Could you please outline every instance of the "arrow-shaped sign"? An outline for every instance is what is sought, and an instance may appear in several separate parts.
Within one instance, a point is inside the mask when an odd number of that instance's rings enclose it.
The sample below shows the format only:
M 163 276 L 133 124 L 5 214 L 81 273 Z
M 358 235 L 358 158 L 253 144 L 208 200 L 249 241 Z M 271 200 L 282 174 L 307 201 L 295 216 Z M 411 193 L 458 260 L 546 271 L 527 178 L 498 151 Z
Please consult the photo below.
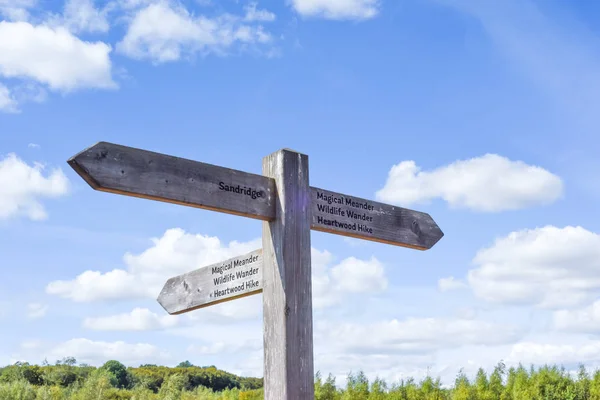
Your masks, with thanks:
M 443 236 L 443 232 L 431 217 L 425 213 L 342 194 L 316 188 L 311 188 L 312 223 L 311 229 L 335 234 L 422 250 L 427 250 L 437 243 Z
M 70 166 L 94 189 L 101 191 L 184 205 L 269 221 L 273 219 L 275 214 L 274 199 L 274 180 L 267 177 L 144 150 L 104 142 L 100 142 L 67 160 Z
M 262 248 L 247 254 L 229 259 L 225 261 L 210 265 L 182 275 L 171 278 L 166 282 L 157 300 L 169 314 L 180 314 L 201 308 L 262 292 L 263 285 L 262 278 Z

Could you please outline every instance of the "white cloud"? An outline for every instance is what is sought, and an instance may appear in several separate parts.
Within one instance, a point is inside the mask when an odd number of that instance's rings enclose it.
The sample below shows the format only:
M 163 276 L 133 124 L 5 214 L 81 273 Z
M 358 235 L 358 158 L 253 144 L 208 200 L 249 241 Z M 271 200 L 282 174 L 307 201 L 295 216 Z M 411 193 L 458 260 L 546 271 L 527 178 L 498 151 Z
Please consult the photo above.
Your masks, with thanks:
M 144 308 L 134 308 L 131 312 L 105 317 L 93 317 L 85 318 L 83 325 L 86 329 L 105 331 L 143 331 L 165 329 L 175 327 L 179 321 L 179 316 L 166 315 L 160 316 Z
M 53 28 L 41 25 L 35 26 L 25 22 L 14 22 L 0 21 L 0 75 L 9 78 L 31 79 L 49 86 L 51 89 L 67 92 L 82 88 L 89 88 L 112 89 L 117 87 L 111 76 L 110 46 L 102 42 L 84 42 L 62 27 Z
M 47 91 L 45 87 L 40 83 L 33 81 L 24 80 L 18 83 L 13 84 L 10 89 L 14 99 L 17 104 L 23 104 L 27 102 L 43 103 L 47 98 Z
M 27 314 L 28 318 L 32 319 L 36 319 L 41 318 L 45 316 L 49 308 L 49 306 L 43 304 L 37 303 L 32 303 L 28 305 L 27 310 L 28 308 Z
M 180 229 L 168 229 L 161 238 L 152 238 L 153 246 L 138 255 L 134 255 L 130 253 L 125 254 L 124 262 L 128 269 L 115 269 L 105 273 L 89 270 L 82 273 L 73 280 L 65 281 L 56 281 L 49 283 L 46 289 L 47 293 L 57 295 L 79 302 L 86 302 L 102 300 L 147 298 L 156 299 L 167 279 L 229 258 L 255 250 L 261 246 L 260 240 L 243 243 L 233 241 L 226 246 L 216 237 L 189 234 Z
M 468 272 L 468 281 L 476 296 L 492 302 L 535 305 L 548 308 L 573 307 L 595 299 L 600 293 L 600 236 L 581 227 L 572 227 L 558 228 L 551 225 L 540 228 L 512 232 L 508 236 L 497 239 L 491 247 L 480 250 L 473 261 L 478 267 Z
M 257 2 L 252 2 L 243 8 L 246 12 L 244 19 L 247 21 L 257 21 L 270 22 L 276 20 L 276 15 L 268 10 L 261 10 L 257 9 Z
M 349 257 L 337 264 L 333 263 L 333 255 L 327 251 L 320 251 L 313 248 L 311 252 L 312 266 L 312 279 L 313 309 L 321 309 L 340 304 L 346 295 L 354 293 L 378 293 L 383 291 L 387 288 L 388 282 L 384 272 L 383 265 L 374 257 L 367 261 Z
M 9 89 L 4 85 L 0 82 L 0 111 L 10 113 L 15 113 L 19 112 L 17 102 L 12 95 Z
M 460 280 L 458 280 L 451 276 L 452 277 L 442 278 L 438 280 L 438 289 L 443 292 L 462 289 L 463 288 L 468 287 L 466 283 Z
M 571 344 L 565 344 L 545 343 L 530 341 L 515 344 L 512 349 L 507 359 L 507 362 L 539 365 L 550 364 L 575 364 L 596 362 L 600 361 L 600 341 L 586 341 L 585 343 Z
M 470 345 L 497 345 L 512 343 L 520 337 L 521 331 L 516 327 L 470 319 L 410 318 L 402 321 L 394 320 L 363 324 L 335 322 L 322 322 L 316 325 L 319 336 L 328 343 L 327 347 L 339 353 L 380 355 L 401 354 L 421 354 L 430 353 L 442 349 Z
M 470 315 L 469 319 L 439 318 L 410 318 L 403 320 L 392 319 L 373 322 L 349 322 L 319 319 L 315 321 L 315 368 L 326 374 L 333 373 L 338 384 L 343 384 L 349 371 L 364 371 L 371 380 L 377 377 L 386 379 L 388 383 L 411 377 L 417 380 L 426 376 L 441 377 L 444 384 L 451 384 L 460 368 L 464 368 L 468 372 L 474 374 L 479 367 L 488 367 L 507 357 L 513 344 L 523 337 L 527 330 L 520 327 L 479 320 L 474 320 Z
M 540 204 L 548 204 L 558 199 L 563 194 L 563 183 L 559 177 L 538 166 L 528 165 L 521 161 L 513 161 L 495 154 L 486 154 L 484 156 L 455 162 L 428 172 L 420 170 L 414 161 L 404 161 L 392 167 L 384 187 L 375 194 L 379 200 L 407 206 L 440 198 L 446 201 L 451 207 L 471 209 L 486 212 L 495 212 L 519 209 Z
M 62 26 L 74 33 L 88 32 L 93 33 L 104 33 L 108 31 L 110 27 L 108 22 L 107 15 L 109 8 L 101 10 L 96 8 L 93 0 L 67 0 L 64 5 L 63 15 L 55 16 L 48 23 L 54 26 Z
M 34 0 L 0 0 L 0 15 L 4 16 L 7 19 L 13 21 L 24 21 L 28 20 L 30 16 L 28 9 L 29 9 L 35 6 L 37 2 Z
M 121 341 L 112 342 L 98 341 L 94 341 L 83 338 L 76 338 L 55 346 L 49 351 L 47 356 L 49 360 L 61 359 L 65 357 L 73 357 L 80 363 L 86 363 L 92 365 L 100 365 L 109 360 L 116 359 L 129 366 L 137 366 L 141 364 L 170 361 L 170 355 L 153 345 L 145 343 L 128 343 Z
M 28 146 L 29 148 L 33 148 L 38 149 L 40 148 L 40 145 L 35 143 L 29 143 Z
M 380 0 L 291 0 L 291 4 L 296 11 L 303 16 L 312 17 L 320 17 L 333 20 L 361 20 L 373 18 L 378 14 L 380 5 Z
M 123 259 L 128 269 L 116 269 L 103 273 L 99 271 L 85 271 L 72 280 L 60 280 L 51 282 L 47 285 L 46 292 L 79 302 L 125 299 L 156 298 L 167 279 L 242 254 L 249 252 L 261 247 L 261 239 L 256 239 L 249 242 L 234 242 L 224 245 L 218 238 L 187 233 L 180 229 L 168 229 L 162 237 L 152 239 L 153 246 L 138 255 L 127 253 Z M 344 295 L 351 293 L 377 293 L 386 289 L 387 283 L 382 264 L 375 258 L 365 261 L 350 257 L 333 266 L 333 256 L 329 253 L 312 249 L 313 291 L 313 304 L 316 309 L 339 303 Z M 230 306 L 224 304 L 216 307 L 223 313 L 222 317 L 237 319 L 236 315 L 243 310 L 236 305 Z
M 263 30 L 262 26 L 243 24 L 241 18 L 231 15 L 223 15 L 213 18 L 202 16 L 194 17 L 186 8 L 164 1 L 160 1 L 137 10 L 129 25 L 126 35 L 117 46 L 117 50 L 130 57 L 137 59 L 148 59 L 158 63 L 170 62 L 197 53 L 206 54 L 211 53 L 224 54 L 225 50 L 236 44 L 245 45 L 270 42 L 271 36 Z
M 600 334 L 600 300 L 596 300 L 595 302 L 586 308 L 574 310 L 558 310 L 553 313 L 553 322 L 556 329 L 563 331 L 579 333 L 583 333 Z
M 146 286 L 146 282 L 137 280 L 135 275 L 123 270 L 116 269 L 106 273 L 102 273 L 98 271 L 86 271 L 81 274 L 71 281 L 62 281 L 60 280 L 51 282 L 47 285 L 46 292 L 52 294 L 67 298 L 77 302 L 86 302 L 100 300 L 123 299 L 153 297 L 157 294 L 160 289 L 158 281 L 153 281 L 151 286 Z
M 340 264 L 334 266 L 331 270 L 331 274 L 340 290 L 349 293 L 365 293 L 369 292 L 374 293 L 384 291 L 387 287 L 387 279 L 385 276 L 383 265 L 374 257 L 367 261 L 357 259 L 353 257 L 345 258 Z
M 39 198 L 58 197 L 67 194 L 69 187 L 69 181 L 60 169 L 53 170 L 47 177 L 42 174 L 43 166 L 37 163 L 33 166 L 29 166 L 14 154 L 10 154 L 5 158 L 0 160 L 0 219 L 5 219 L 17 216 L 25 216 L 32 220 L 42 220 L 47 218 L 47 213 Z

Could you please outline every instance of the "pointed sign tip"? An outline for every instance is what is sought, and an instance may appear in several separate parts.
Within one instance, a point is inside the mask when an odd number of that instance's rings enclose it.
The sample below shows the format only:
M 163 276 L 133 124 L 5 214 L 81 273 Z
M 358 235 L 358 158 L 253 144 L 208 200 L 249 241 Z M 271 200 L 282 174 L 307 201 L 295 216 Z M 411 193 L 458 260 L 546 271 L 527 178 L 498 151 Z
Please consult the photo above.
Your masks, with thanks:
M 432 248 L 444 237 L 444 233 L 441 230 L 437 224 L 435 224 L 436 230 L 437 230 L 436 234 L 435 239 L 425 250 L 428 250 Z
M 84 154 L 97 147 L 102 146 L 110 145 L 110 143 L 102 141 L 99 141 L 84 149 L 76 154 L 70 158 L 66 161 L 70 164 L 77 162 L 77 159 L 82 157 L 81 156 Z
M 79 153 L 66 161 L 72 169 L 82 178 L 84 179 L 92 189 L 97 190 L 100 188 L 100 184 L 90 176 L 89 172 L 85 168 L 80 161 L 81 154 L 85 152 L 86 151 Z

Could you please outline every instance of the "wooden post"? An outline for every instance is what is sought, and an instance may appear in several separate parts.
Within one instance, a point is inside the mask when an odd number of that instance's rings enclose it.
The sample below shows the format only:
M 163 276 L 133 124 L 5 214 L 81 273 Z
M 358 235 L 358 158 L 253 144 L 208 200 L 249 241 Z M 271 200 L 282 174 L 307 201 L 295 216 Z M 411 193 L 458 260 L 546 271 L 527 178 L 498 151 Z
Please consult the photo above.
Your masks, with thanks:
M 314 400 L 313 338 L 310 234 L 311 218 L 308 156 L 284 149 L 263 158 L 263 175 L 275 179 L 275 219 L 270 222 L 263 222 L 263 308 L 264 342 L 264 386 L 265 400 Z

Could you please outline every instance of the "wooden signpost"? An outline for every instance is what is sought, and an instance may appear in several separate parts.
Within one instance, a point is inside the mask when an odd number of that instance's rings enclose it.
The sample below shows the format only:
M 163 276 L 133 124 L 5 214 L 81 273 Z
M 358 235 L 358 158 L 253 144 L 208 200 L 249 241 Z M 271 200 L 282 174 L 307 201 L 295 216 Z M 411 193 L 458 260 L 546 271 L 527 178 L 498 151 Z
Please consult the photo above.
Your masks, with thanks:
M 314 399 L 314 383 L 310 230 L 314 230 L 421 250 L 431 249 L 443 236 L 442 231 L 428 214 L 316 188 L 309 187 L 308 156 L 286 149 L 278 151 L 264 158 L 262 176 L 162 154 L 104 142 L 100 142 L 69 159 L 68 163 L 92 188 L 101 191 L 195 207 L 263 220 L 262 249 L 168 279 L 157 300 L 169 314 L 178 314 L 263 292 L 264 384 L 265 400 L 297 400 Z

